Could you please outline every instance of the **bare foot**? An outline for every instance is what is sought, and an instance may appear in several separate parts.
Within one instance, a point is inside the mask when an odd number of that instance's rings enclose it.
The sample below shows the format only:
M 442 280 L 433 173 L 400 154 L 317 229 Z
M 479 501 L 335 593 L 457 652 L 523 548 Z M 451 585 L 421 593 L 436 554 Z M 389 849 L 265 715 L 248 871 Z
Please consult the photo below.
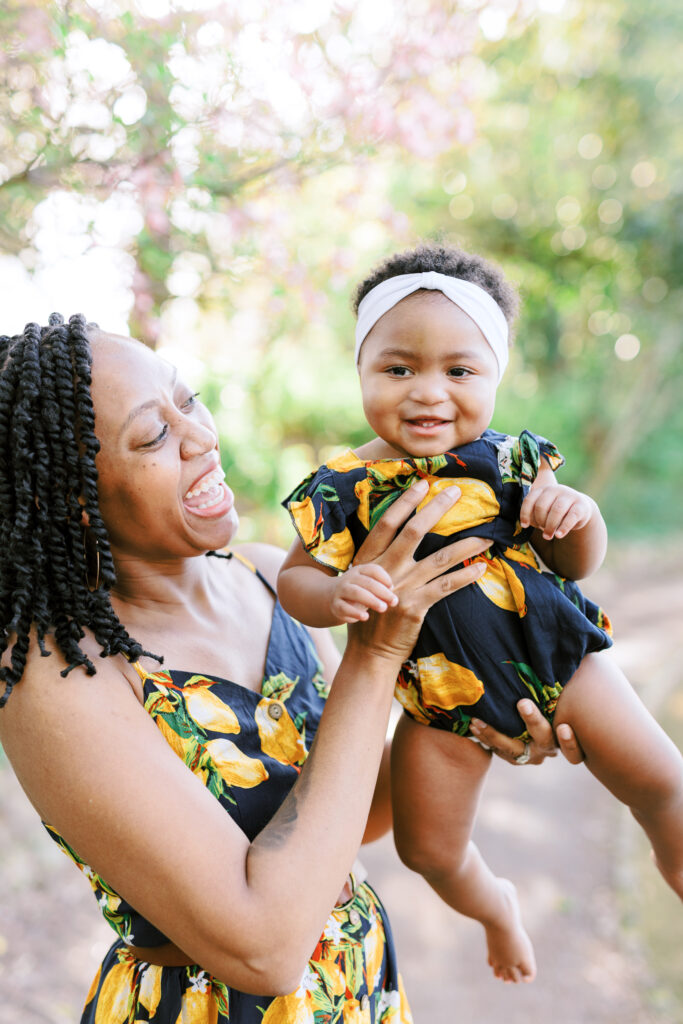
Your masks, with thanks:
M 515 886 L 507 879 L 497 878 L 506 909 L 504 915 L 496 925 L 485 925 L 488 949 L 488 961 L 496 977 L 508 983 L 529 982 L 533 981 L 536 975 L 536 963 L 532 944 L 522 924 L 520 909 Z

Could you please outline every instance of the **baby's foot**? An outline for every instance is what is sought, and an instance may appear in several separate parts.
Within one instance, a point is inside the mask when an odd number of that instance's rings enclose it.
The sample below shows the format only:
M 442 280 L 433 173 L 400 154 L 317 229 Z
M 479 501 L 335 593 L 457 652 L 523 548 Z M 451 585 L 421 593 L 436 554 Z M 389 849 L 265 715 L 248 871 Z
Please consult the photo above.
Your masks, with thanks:
M 519 904 L 515 886 L 507 879 L 497 878 L 506 909 L 504 915 L 497 924 L 485 925 L 488 949 L 488 961 L 492 968 L 496 977 L 506 982 L 532 982 L 536 974 L 536 963 L 532 944 L 522 924 Z

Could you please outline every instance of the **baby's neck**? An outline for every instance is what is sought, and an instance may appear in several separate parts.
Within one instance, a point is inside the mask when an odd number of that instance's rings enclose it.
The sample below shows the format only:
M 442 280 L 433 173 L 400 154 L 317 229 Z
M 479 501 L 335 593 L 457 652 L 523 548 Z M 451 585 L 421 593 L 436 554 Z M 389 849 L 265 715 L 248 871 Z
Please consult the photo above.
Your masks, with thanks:
M 369 442 L 354 449 L 355 454 L 362 460 L 397 459 L 408 457 L 411 458 L 419 457 L 412 453 L 395 448 L 379 437 L 376 437 Z M 445 453 L 433 453 L 433 455 L 443 454 Z

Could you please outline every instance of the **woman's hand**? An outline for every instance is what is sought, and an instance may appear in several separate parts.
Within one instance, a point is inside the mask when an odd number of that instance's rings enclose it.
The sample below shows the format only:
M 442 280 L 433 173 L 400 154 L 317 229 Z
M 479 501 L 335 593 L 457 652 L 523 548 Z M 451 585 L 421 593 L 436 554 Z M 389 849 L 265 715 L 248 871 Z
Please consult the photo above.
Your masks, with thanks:
M 460 492 L 456 486 L 443 489 L 421 510 L 409 518 L 428 491 L 426 483 L 420 481 L 402 494 L 384 513 L 354 557 L 354 566 L 371 563 L 381 566 L 390 576 L 397 603 L 381 613 L 371 611 L 367 620 L 349 627 L 349 644 L 359 644 L 373 653 L 401 661 L 405 660 L 413 649 L 425 614 L 429 607 L 449 594 L 477 580 L 486 570 L 486 563 L 477 563 L 449 572 L 464 561 L 486 550 L 491 542 L 474 537 L 452 543 L 418 561 L 414 560 L 414 552 L 426 534 L 459 498 Z
M 545 719 L 536 705 L 531 700 L 523 699 L 517 703 L 517 710 L 524 721 L 531 740 L 527 745 L 519 739 L 506 736 L 480 720 L 474 718 L 470 725 L 470 733 L 484 746 L 500 757 L 512 764 L 539 764 L 547 757 L 556 757 L 558 745 L 565 758 L 572 764 L 580 764 L 584 759 L 584 755 L 570 726 L 565 723 L 559 725 L 555 735 L 549 722 Z

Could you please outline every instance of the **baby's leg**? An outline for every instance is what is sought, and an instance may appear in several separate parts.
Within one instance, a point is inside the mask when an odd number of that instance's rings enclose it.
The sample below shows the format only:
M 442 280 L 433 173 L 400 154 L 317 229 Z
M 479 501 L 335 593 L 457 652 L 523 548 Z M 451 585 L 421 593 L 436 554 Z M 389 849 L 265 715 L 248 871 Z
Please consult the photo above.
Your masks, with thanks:
M 586 656 L 560 697 L 554 722 L 555 726 L 565 722 L 571 725 L 586 756 L 586 766 L 611 792 L 627 805 L 651 841 L 656 864 L 669 885 L 683 900 L 683 756 L 644 706 L 621 671 L 607 653 L 594 653 Z
M 470 839 L 482 787 L 490 762 L 490 754 L 466 738 L 416 723 L 404 715 L 398 724 L 392 747 L 392 795 L 396 846 L 402 860 L 412 869 L 419 872 L 443 899 L 458 912 L 481 921 L 486 931 L 489 960 L 496 976 L 506 981 L 532 981 L 535 976 L 535 962 L 532 945 L 522 925 L 515 887 L 508 880 L 495 877 Z

